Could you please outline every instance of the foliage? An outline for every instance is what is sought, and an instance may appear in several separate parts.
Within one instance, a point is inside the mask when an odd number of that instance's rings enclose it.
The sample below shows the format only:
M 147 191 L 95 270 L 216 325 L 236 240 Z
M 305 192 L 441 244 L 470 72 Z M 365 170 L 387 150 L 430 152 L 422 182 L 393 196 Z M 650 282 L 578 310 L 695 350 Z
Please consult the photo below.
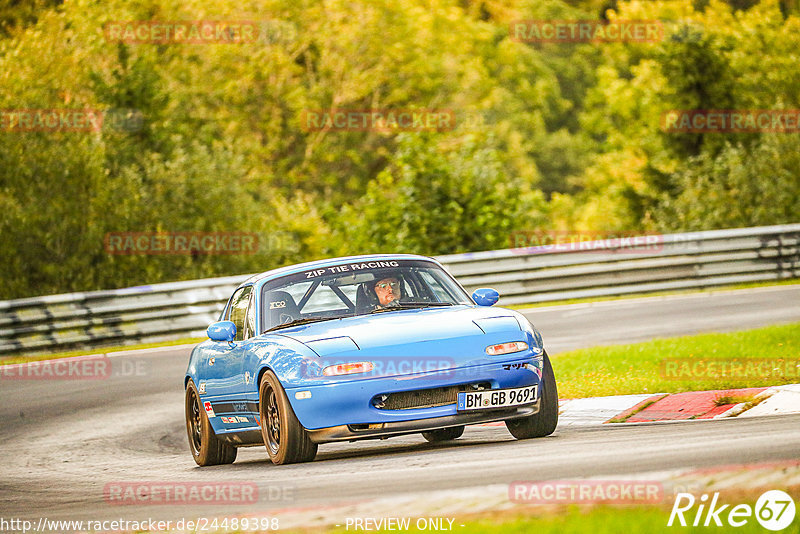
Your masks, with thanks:
M 439 146 L 432 140 L 420 135 L 399 135 L 397 151 L 389 164 L 368 187 L 367 192 L 352 211 L 361 217 L 345 217 L 345 221 L 356 219 L 357 223 L 347 229 L 354 243 L 359 241 L 364 250 L 407 252 L 433 255 L 469 250 L 478 250 L 510 247 L 509 235 L 515 229 L 531 223 L 536 226 L 546 222 L 543 213 L 546 208 L 541 193 L 527 190 L 520 180 L 508 180 L 504 175 L 500 152 L 491 146 L 491 142 L 472 136 L 464 138 L 457 146 Z
M 624 232 L 715 228 L 798 221 L 798 134 L 678 134 L 661 131 L 659 119 L 665 111 L 685 108 L 798 109 L 800 79 L 796 66 L 800 24 L 793 1 L 589 0 L 440 0 L 212 1 L 34 0 L 0 5 L 0 109 L 95 109 L 135 119 L 125 127 L 88 132 L 18 132 L 0 126 L 0 299 L 259 271 L 284 264 L 338 254 L 397 251 L 441 254 L 507 247 L 511 231 L 549 229 Z M 107 232 L 251 231 L 264 237 L 256 255 L 116 256 L 103 248 Z M 663 20 L 666 37 L 658 43 L 525 43 L 512 40 L 508 25 L 517 19 Z M 103 28 L 109 21 L 257 20 L 261 32 L 255 42 L 232 44 L 130 44 L 108 41 Z M 309 131 L 303 127 L 304 111 L 336 109 L 453 109 L 457 126 L 439 132 Z

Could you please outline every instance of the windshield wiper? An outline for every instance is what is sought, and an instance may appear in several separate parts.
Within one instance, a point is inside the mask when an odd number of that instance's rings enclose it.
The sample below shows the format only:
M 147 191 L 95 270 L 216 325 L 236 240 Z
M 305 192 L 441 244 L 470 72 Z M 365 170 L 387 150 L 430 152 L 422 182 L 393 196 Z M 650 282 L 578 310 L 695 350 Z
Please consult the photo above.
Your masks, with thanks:
M 378 308 L 369 312 L 371 314 L 391 311 L 405 309 L 416 309 L 430 307 L 452 306 L 452 303 L 442 302 L 425 302 L 420 301 L 416 302 L 401 302 L 388 307 Z
M 447 302 L 436 302 L 414 301 L 409 301 L 407 302 L 400 302 L 399 305 L 401 307 L 428 307 L 447 306 L 451 306 L 454 304 Z
M 266 332 L 298 325 L 311 323 L 331 320 L 342 318 L 337 316 L 338 317 L 312 317 L 296 319 L 292 321 L 271 327 L 264 332 Z

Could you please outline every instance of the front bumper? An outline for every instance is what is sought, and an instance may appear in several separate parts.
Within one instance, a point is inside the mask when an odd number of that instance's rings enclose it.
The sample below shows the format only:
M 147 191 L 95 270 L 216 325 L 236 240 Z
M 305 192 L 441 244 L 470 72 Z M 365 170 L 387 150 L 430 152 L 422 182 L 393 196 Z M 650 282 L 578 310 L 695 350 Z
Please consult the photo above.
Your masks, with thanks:
M 478 383 L 488 384 L 488 389 L 501 389 L 541 384 L 541 361 L 528 357 L 513 361 L 500 362 L 479 366 L 401 376 L 343 380 L 339 382 L 309 387 L 287 388 L 286 393 L 300 424 L 312 434 L 335 437 L 341 435 L 343 440 L 370 434 L 359 429 L 364 425 L 384 425 L 374 434 L 400 433 L 504 419 L 502 411 L 506 412 L 506 418 L 523 417 L 531 412 L 517 413 L 515 409 L 504 409 L 479 415 L 468 412 L 459 413 L 455 404 L 405 409 L 378 409 L 371 402 L 376 395 Z M 541 386 L 537 392 L 541 399 L 542 391 Z
M 462 413 L 458 414 L 417 420 L 357 425 L 341 425 L 314 430 L 306 430 L 311 440 L 317 444 L 341 441 L 352 441 L 364 439 L 380 439 L 407 434 L 417 433 L 449 427 L 499 421 L 533 415 L 539 412 L 541 403 L 541 396 L 535 403 L 515 408 Z

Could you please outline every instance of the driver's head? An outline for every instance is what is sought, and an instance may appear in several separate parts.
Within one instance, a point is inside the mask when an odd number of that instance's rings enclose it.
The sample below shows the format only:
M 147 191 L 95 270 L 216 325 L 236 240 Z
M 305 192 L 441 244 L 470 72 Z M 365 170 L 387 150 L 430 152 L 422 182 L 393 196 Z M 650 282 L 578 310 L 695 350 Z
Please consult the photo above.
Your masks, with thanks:
M 381 306 L 385 306 L 394 301 L 398 301 L 401 297 L 400 280 L 394 276 L 388 276 L 375 282 L 374 286 L 374 290 Z

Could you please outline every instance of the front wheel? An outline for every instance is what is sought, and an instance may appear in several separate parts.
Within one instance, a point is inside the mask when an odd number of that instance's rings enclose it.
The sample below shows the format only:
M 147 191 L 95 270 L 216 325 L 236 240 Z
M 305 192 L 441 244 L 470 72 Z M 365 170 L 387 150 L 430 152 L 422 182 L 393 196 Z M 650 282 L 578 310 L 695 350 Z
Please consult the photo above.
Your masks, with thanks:
M 296 417 L 283 388 L 274 373 L 266 371 L 261 380 L 259 390 L 259 408 L 262 434 L 267 451 L 272 462 L 279 465 L 283 464 L 307 462 L 311 461 L 315 458 L 317 451 L 317 444 L 311 441 L 309 436 Z
M 237 454 L 237 448 L 217 438 L 214 432 L 207 415 L 201 404 L 200 398 L 194 383 L 190 378 L 187 384 L 186 391 L 185 414 L 187 432 L 192 455 L 197 465 L 202 466 L 229 464 L 235 461 Z
M 439 429 L 422 433 L 422 436 L 429 442 L 437 442 L 458 439 L 463 433 L 465 428 L 463 425 L 454 427 Z
M 517 439 L 526 439 L 546 436 L 552 434 L 557 426 L 558 418 L 558 393 L 553 370 L 546 351 L 543 356 L 542 386 L 543 390 L 540 409 L 537 414 L 521 418 L 507 420 L 506 425 L 510 433 Z

